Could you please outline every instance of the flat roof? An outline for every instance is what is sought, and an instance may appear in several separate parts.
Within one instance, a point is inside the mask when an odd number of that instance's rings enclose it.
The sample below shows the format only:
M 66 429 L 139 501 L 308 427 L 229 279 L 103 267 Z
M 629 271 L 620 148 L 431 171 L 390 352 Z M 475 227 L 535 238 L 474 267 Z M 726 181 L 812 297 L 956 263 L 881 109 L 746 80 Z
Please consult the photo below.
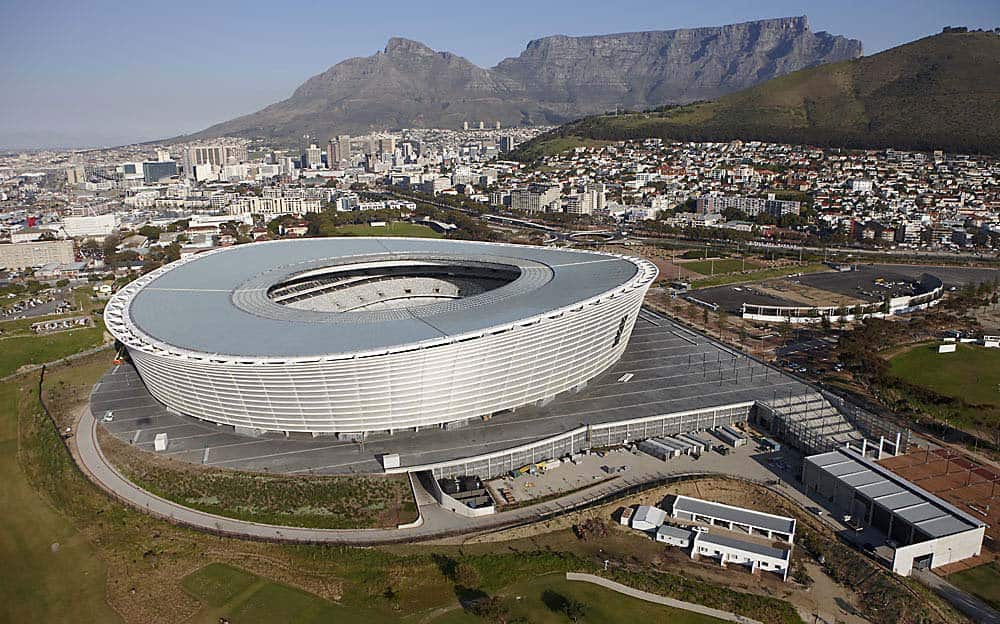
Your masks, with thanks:
M 363 354 L 439 344 L 565 310 L 593 299 L 651 281 L 656 275 L 655 267 L 646 261 L 596 252 L 481 242 L 431 239 L 342 237 L 245 244 L 191 256 L 154 271 L 115 296 L 126 307 L 129 323 L 143 340 L 160 347 L 208 355 L 263 358 L 313 357 L 334 354 Z M 490 263 L 517 267 L 520 276 L 504 286 L 466 298 L 402 309 L 349 312 L 321 312 L 283 306 L 267 298 L 269 287 L 317 269 L 376 262 L 416 260 L 463 263 Z
M 983 522 L 911 482 L 862 456 L 852 449 L 837 449 L 826 453 L 806 457 L 805 460 L 871 499 L 874 503 L 915 526 L 932 538 L 942 537 L 985 526 Z
M 701 532 L 696 539 L 699 544 L 711 544 L 740 550 L 755 554 L 783 560 L 789 560 L 790 551 L 730 537 L 706 532 Z
M 665 524 L 658 527 L 657 534 L 665 534 L 677 538 L 690 540 L 695 532 L 691 530 L 678 527 L 671 525 Z
M 795 524 L 794 519 L 727 505 L 719 503 L 678 495 L 675 500 L 673 506 L 674 512 L 681 511 L 715 518 L 750 526 L 793 535 Z

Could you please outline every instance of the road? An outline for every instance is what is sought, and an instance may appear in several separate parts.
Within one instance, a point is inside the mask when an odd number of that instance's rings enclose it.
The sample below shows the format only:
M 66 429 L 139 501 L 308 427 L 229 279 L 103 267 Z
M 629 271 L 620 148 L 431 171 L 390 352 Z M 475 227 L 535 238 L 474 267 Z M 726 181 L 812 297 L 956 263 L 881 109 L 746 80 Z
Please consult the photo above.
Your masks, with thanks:
M 463 517 L 441 508 L 421 486 L 416 479 L 412 479 L 421 520 L 419 525 L 405 528 L 358 529 L 316 529 L 271 525 L 228 518 L 192 509 L 145 491 L 128 480 L 105 457 L 97 441 L 97 421 L 87 406 L 82 410 L 76 429 L 74 457 L 83 471 L 94 483 L 124 503 L 166 520 L 217 534 L 270 541 L 367 545 L 418 541 L 461 534 L 474 534 L 547 519 L 665 476 L 679 477 L 710 476 L 723 474 L 747 476 L 761 480 L 773 478 L 774 474 L 761 465 L 743 458 L 713 456 L 723 463 L 710 470 L 704 458 L 695 466 L 675 460 L 659 470 L 632 473 L 628 476 L 601 483 L 560 498 L 477 518 Z

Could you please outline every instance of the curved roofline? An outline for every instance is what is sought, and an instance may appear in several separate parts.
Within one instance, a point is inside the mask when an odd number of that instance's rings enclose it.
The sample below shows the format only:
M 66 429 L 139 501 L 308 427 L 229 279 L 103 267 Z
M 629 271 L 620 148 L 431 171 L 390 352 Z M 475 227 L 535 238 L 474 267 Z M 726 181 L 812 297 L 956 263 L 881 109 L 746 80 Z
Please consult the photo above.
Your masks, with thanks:
M 131 309 L 136 298 L 150 283 L 188 264 L 229 252 L 273 245 L 293 245 L 300 241 L 264 241 L 202 252 L 160 267 L 130 283 L 113 295 L 105 309 L 105 320 L 108 331 L 127 347 L 163 357 L 174 357 L 220 363 L 254 365 L 308 363 L 361 358 L 413 351 L 451 344 L 538 323 L 546 318 L 554 318 L 640 288 L 645 288 L 656 278 L 658 271 L 654 264 L 646 260 L 623 255 L 583 250 L 557 250 L 573 254 L 584 254 L 627 261 L 637 269 L 630 278 L 598 293 L 539 313 L 527 315 L 512 321 L 490 324 L 485 322 L 481 327 L 452 334 L 368 349 L 354 349 L 315 355 L 245 355 L 223 354 L 172 345 L 142 329 L 132 317 Z M 344 239 L 301 239 L 311 241 L 343 241 L 347 244 L 370 241 L 397 243 L 418 242 L 422 245 L 436 242 L 446 246 L 477 245 L 487 248 L 507 250 L 508 254 L 518 250 L 552 252 L 553 248 L 475 241 L 460 241 L 398 237 L 351 237 Z M 250 277 L 244 276 L 232 285 L 229 296 Z M 229 299 L 234 313 L 243 312 Z M 552 281 L 560 279 L 557 274 Z

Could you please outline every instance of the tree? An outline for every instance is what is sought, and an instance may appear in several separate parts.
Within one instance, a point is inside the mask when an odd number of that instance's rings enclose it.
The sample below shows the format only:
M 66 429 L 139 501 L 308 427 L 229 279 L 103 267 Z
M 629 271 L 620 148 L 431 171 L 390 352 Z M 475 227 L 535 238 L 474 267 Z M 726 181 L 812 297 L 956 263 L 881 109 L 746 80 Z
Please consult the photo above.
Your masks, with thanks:
M 138 233 L 151 241 L 155 241 L 159 239 L 160 235 L 162 234 L 162 230 L 158 227 L 150 225 L 145 225 L 138 230 Z
M 575 624 L 582 622 L 586 614 L 586 606 L 581 602 L 571 598 L 568 598 L 565 602 L 563 609 L 563 613 Z
M 469 564 L 463 562 L 457 564 L 454 569 L 454 581 L 459 587 L 474 588 L 479 587 L 481 582 L 480 575 L 477 569 Z
M 509 613 L 507 608 L 499 598 L 495 596 L 483 596 L 483 597 L 475 599 L 468 603 L 467 610 L 473 614 L 492 624 L 506 624 L 509 618 Z

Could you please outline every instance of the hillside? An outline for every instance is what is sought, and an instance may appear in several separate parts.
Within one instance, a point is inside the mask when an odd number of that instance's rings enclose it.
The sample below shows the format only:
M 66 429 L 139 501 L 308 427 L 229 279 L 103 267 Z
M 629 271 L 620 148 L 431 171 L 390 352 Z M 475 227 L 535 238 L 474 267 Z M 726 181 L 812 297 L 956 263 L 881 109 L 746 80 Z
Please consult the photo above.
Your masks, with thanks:
M 461 127 L 463 122 L 501 122 L 504 126 L 560 123 L 623 105 L 640 109 L 717 97 L 802 68 L 858 57 L 861 53 L 861 42 L 822 32 L 812 32 L 805 17 L 789 17 L 716 27 L 576 37 L 552 36 L 532 41 L 518 57 L 509 58 L 488 70 L 450 52 L 438 52 L 421 43 L 401 38 L 391 38 L 383 50 L 371 56 L 347 59 L 305 82 L 287 99 L 249 115 L 228 121 L 181 139 L 235 136 L 266 139 L 277 143 L 300 144 L 306 134 L 321 142 L 333 135 L 406 127 Z
M 872 56 L 798 71 L 713 101 L 668 108 L 655 112 L 587 117 L 523 145 L 517 156 L 528 161 L 548 152 L 552 138 L 560 136 L 562 146 L 570 136 L 607 140 L 650 138 L 721 141 L 739 139 L 860 148 L 943 149 L 947 151 L 1000 154 L 1000 36 L 990 33 L 938 34 Z

